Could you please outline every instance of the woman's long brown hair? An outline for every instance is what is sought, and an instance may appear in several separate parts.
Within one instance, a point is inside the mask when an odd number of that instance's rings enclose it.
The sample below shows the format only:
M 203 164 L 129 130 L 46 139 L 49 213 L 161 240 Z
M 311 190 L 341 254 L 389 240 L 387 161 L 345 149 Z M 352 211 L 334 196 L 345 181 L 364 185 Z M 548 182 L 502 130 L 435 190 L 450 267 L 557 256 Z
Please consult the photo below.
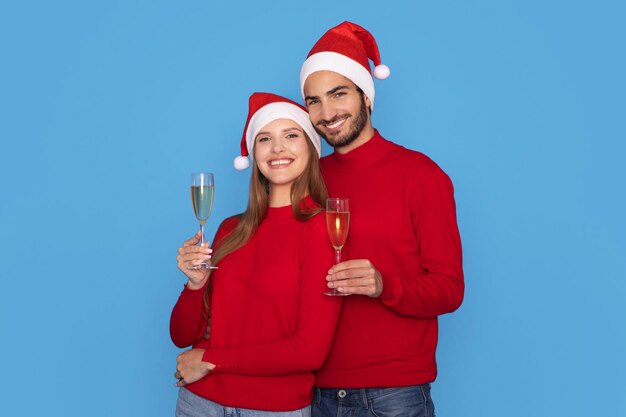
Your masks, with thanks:
M 229 254 L 245 245 L 252 236 L 265 216 L 269 205 L 269 197 L 270 185 L 268 180 L 262 175 L 254 158 L 252 164 L 252 173 L 250 183 L 248 204 L 244 213 L 240 214 L 240 221 L 233 231 L 214 244 L 217 248 L 212 258 L 212 264 L 216 265 Z M 291 189 L 291 201 L 292 209 L 296 218 L 301 221 L 306 221 L 322 210 L 328 196 L 326 187 L 320 170 L 318 153 L 307 134 L 301 131 L 305 135 L 309 151 L 309 159 L 306 167 L 302 174 L 293 182 Z M 204 315 L 207 320 L 210 315 L 210 298 L 212 286 L 209 278 L 209 285 L 205 286 L 204 303 Z M 308 194 L 320 206 L 316 208 L 302 208 L 300 203 Z

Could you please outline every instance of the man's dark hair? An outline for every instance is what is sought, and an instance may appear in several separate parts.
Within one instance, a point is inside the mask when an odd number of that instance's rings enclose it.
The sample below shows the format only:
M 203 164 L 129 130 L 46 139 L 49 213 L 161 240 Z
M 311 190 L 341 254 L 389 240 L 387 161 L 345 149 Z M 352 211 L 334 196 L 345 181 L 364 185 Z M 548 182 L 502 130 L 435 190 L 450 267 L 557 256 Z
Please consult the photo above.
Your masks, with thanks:
M 357 85 L 355 83 L 355 86 L 358 92 L 361 96 L 361 98 L 364 102 L 364 93 L 362 89 Z M 372 110 L 370 106 L 368 106 L 368 110 L 370 117 L 372 113 Z

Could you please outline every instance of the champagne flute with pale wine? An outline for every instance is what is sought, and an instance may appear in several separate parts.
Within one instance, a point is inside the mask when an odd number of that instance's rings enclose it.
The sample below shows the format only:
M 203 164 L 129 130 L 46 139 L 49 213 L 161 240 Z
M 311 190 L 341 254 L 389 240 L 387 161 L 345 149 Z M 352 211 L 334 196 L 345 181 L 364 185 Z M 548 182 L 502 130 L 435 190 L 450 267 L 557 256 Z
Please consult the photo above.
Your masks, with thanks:
M 191 197 L 195 214 L 200 226 L 201 240 L 199 245 L 204 245 L 204 227 L 211 213 L 212 209 L 214 194 L 214 177 L 212 173 L 193 173 L 191 179 Z M 218 269 L 207 262 L 203 262 L 197 265 L 191 266 L 188 269 L 199 270 Z

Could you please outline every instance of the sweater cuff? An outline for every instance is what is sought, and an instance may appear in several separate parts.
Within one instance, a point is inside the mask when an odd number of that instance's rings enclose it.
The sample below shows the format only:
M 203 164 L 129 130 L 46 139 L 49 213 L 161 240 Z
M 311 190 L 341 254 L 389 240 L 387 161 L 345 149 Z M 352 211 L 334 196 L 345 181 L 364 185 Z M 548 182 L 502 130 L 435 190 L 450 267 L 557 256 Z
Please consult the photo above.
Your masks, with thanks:
M 390 307 L 394 306 L 398 304 L 401 298 L 402 292 L 402 286 L 398 275 L 392 274 L 394 275 L 383 276 L 383 290 L 380 296 L 380 300 L 386 305 Z
M 229 356 L 226 351 L 209 348 L 206 348 L 202 359 L 203 362 L 211 363 L 215 365 L 215 368 L 211 372 L 212 374 L 219 373 L 237 368 L 235 364 L 231 363 Z
M 190 298 L 198 298 L 198 297 L 202 298 L 204 295 L 205 289 L 207 284 L 205 283 L 206 284 L 202 287 L 198 289 L 192 289 L 187 286 L 187 284 L 185 284 L 182 292 L 181 293 L 181 297 Z

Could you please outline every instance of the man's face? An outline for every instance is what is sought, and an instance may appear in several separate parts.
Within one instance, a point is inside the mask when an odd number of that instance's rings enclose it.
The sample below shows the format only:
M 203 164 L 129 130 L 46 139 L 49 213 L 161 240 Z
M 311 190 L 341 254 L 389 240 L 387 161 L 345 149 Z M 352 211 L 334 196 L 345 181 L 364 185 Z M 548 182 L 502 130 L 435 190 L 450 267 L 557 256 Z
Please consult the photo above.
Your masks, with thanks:
M 368 98 L 358 90 L 355 84 L 345 77 L 337 73 L 329 71 L 319 71 L 310 75 L 305 81 L 304 88 L 305 103 L 312 123 L 316 131 L 325 138 L 328 144 L 336 148 L 346 147 L 359 139 L 365 128 L 369 123 L 369 114 L 368 109 L 370 102 Z

